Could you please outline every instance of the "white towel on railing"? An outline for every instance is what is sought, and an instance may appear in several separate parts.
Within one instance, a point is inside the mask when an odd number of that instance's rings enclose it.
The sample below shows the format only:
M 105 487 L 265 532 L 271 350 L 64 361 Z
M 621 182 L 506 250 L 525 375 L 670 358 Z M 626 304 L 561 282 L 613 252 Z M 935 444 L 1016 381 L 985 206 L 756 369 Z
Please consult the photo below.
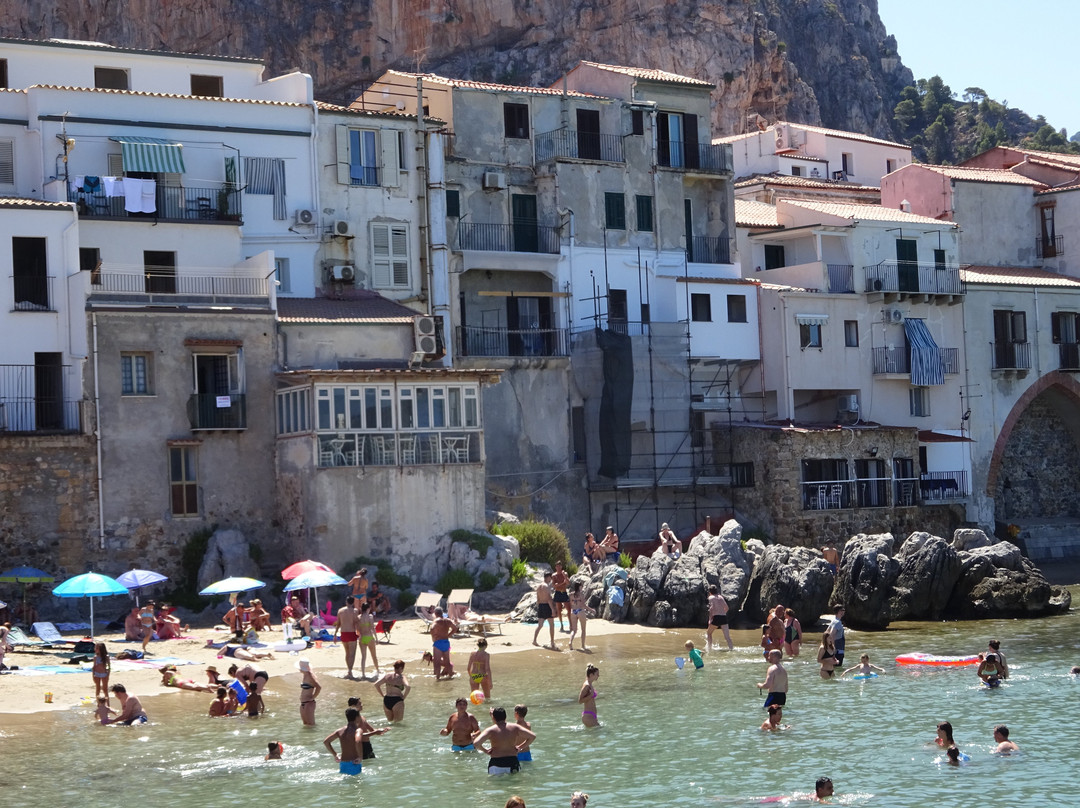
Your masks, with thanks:
M 105 176 L 101 178 L 104 189 L 105 197 L 125 197 L 124 191 L 123 178 Z
M 125 200 L 125 211 L 135 213 L 142 212 L 142 180 L 135 178 L 130 178 L 124 177 L 122 182 Z
M 149 179 L 142 180 L 141 201 L 141 212 L 150 213 L 156 212 L 156 181 Z

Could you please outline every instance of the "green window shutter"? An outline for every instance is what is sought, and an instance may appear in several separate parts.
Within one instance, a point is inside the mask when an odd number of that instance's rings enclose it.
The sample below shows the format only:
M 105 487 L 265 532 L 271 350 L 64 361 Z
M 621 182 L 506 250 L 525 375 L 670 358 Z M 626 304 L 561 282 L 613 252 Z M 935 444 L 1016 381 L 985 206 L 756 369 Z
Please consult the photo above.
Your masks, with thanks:
M 637 230 L 640 232 L 653 232 L 654 228 L 653 205 L 653 197 L 645 195 L 637 195 L 636 201 Z
M 608 229 L 617 230 L 626 230 L 625 207 L 625 200 L 623 194 L 609 192 L 605 194 L 605 215 L 606 225 Z
M 336 140 L 337 161 L 336 165 L 337 171 L 337 180 L 340 184 L 351 185 L 350 170 L 350 138 L 349 127 L 345 125 L 336 125 L 336 131 L 337 135 Z

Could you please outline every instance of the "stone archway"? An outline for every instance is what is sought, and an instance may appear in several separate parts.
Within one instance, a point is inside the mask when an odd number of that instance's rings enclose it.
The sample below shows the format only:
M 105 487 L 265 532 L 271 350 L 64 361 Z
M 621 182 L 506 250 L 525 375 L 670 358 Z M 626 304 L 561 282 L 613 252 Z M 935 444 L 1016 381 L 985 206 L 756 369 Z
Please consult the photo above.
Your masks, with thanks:
M 995 444 L 987 480 L 987 493 L 995 499 L 995 519 L 1000 522 L 1044 518 L 1080 518 L 1080 385 L 1070 376 L 1056 371 L 1047 374 L 1034 383 L 1017 402 L 1007 419 Z

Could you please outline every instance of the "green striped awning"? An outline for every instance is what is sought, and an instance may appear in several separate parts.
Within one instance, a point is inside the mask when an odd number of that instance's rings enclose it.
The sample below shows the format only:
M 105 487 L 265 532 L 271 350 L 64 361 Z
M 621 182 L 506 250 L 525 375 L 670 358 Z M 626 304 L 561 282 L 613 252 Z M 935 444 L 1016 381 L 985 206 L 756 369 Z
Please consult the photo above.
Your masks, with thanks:
M 182 144 L 164 139 L 135 136 L 114 136 L 109 139 L 121 144 L 124 171 L 167 173 L 185 173 L 185 168 L 182 153 Z

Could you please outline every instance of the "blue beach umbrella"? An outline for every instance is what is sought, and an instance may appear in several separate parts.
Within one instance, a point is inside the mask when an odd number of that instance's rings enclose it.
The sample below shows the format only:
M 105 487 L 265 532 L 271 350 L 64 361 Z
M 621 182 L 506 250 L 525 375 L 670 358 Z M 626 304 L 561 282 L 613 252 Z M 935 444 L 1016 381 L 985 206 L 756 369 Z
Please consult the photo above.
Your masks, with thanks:
M 94 635 L 93 623 L 94 619 L 93 598 L 127 593 L 127 589 L 115 579 L 98 573 L 89 572 L 74 577 L 62 583 L 51 591 L 58 597 L 90 597 L 90 612 L 91 640 Z
M 133 569 L 118 576 L 116 580 L 123 585 L 129 590 L 135 590 L 168 580 L 167 576 L 156 572 L 147 570 Z M 139 605 L 139 598 L 136 590 L 136 604 Z
M 315 569 L 304 573 L 294 578 L 285 586 L 284 591 L 289 592 L 301 589 L 315 589 L 314 611 L 317 615 L 320 612 L 317 589 L 322 586 L 346 585 L 348 581 L 330 570 Z
M 263 582 L 247 577 L 231 577 L 211 584 L 198 593 L 205 596 L 220 595 L 225 595 L 243 592 L 261 588 L 265 585 Z
M 0 574 L 0 582 L 9 583 L 18 583 L 22 585 L 22 595 L 23 607 L 25 613 L 26 585 L 33 583 L 48 583 L 54 581 L 54 577 L 42 570 L 28 566 L 17 566 Z

